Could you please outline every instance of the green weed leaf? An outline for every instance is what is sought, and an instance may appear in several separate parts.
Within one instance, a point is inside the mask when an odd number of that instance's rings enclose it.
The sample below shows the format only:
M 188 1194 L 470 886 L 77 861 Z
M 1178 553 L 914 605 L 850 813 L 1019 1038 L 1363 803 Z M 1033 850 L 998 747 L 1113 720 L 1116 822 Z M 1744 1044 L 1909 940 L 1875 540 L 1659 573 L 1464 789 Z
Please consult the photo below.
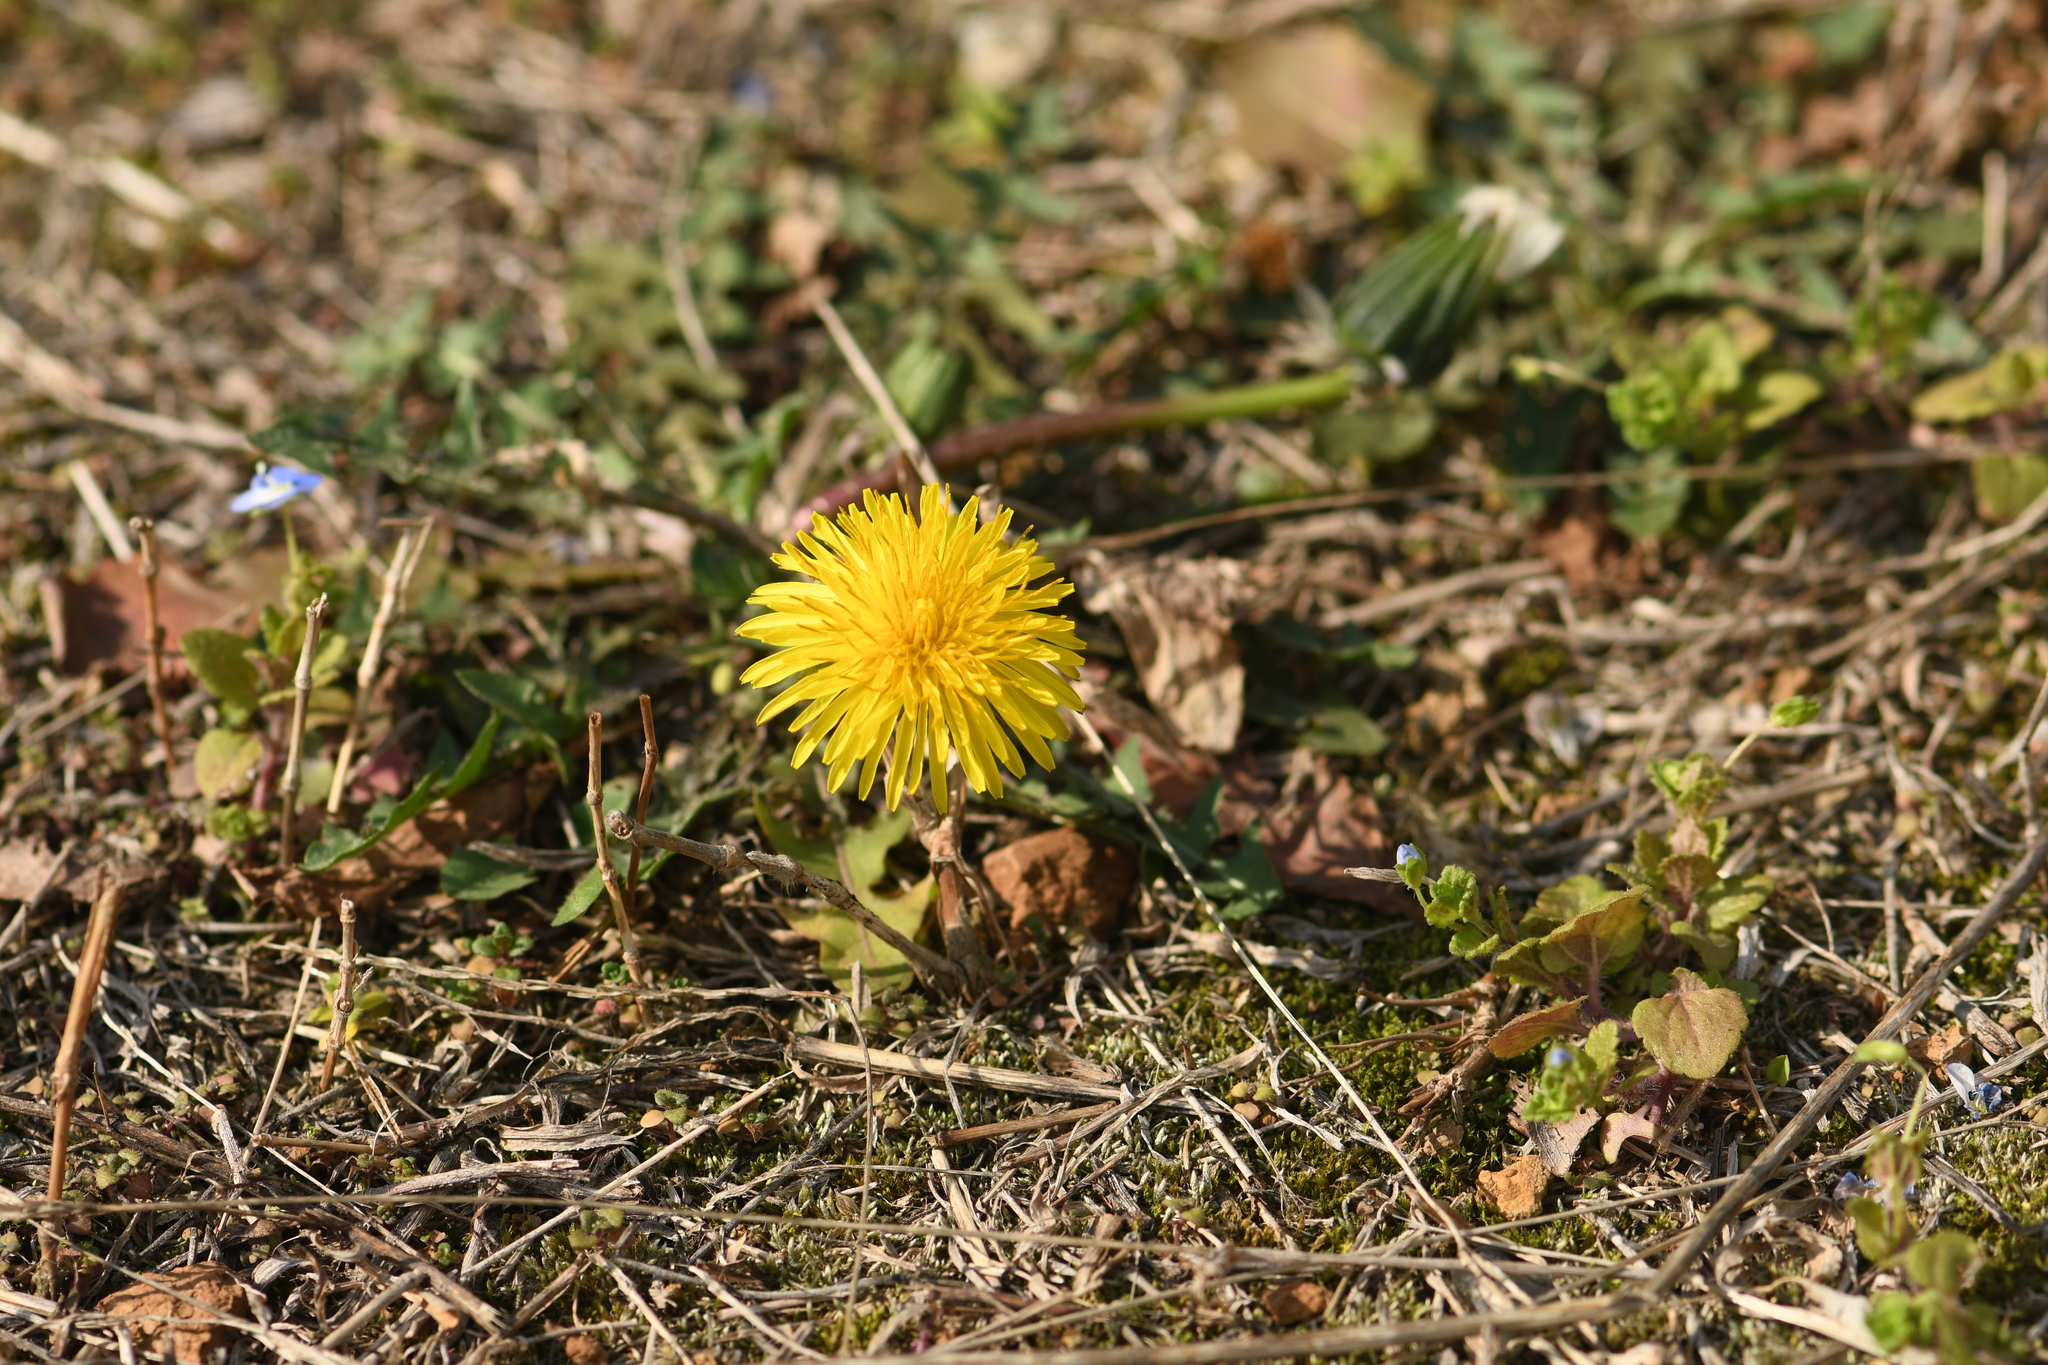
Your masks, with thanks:
M 261 759 L 262 746 L 260 736 L 251 732 L 216 727 L 201 737 L 194 754 L 195 781 L 202 795 L 217 800 L 240 795 L 249 789 L 253 781 L 254 771 Z
M 1519 1056 L 1560 1033 L 1571 1031 L 1579 1025 L 1579 1008 L 1584 1002 L 1584 996 L 1541 1009 L 1523 1013 L 1499 1030 L 1489 1041 L 1489 1050 L 1498 1058 L 1507 1059 Z
M 1719 1073 L 1733 1053 L 1747 1025 L 1747 1012 L 1740 997 L 1724 987 L 1711 987 L 1694 973 L 1680 967 L 1673 971 L 1673 989 L 1665 995 L 1640 1001 L 1630 1019 L 1643 1043 L 1666 1068 L 1692 1079 L 1707 1079 Z
M 466 848 L 454 851 L 441 869 L 440 884 L 442 892 L 455 900 L 492 901 L 532 883 L 535 879 L 534 873 L 525 867 L 501 861 Z
M 181 649 L 188 667 L 201 684 L 224 706 L 239 713 L 238 720 L 254 715 L 260 703 L 260 680 L 256 668 L 247 656 L 250 641 L 225 629 L 196 628 L 185 632 L 181 638 Z
M 1789 728 L 1811 723 L 1821 714 L 1820 702 L 1801 696 L 1795 696 L 1772 705 L 1769 715 L 1769 725 L 1779 728 Z
M 1641 945 L 1646 922 L 1646 911 L 1642 900 L 1645 888 L 1639 886 L 1613 895 L 1605 905 L 1583 911 L 1542 939 L 1540 959 L 1543 969 L 1575 981 L 1586 981 L 1622 968 Z

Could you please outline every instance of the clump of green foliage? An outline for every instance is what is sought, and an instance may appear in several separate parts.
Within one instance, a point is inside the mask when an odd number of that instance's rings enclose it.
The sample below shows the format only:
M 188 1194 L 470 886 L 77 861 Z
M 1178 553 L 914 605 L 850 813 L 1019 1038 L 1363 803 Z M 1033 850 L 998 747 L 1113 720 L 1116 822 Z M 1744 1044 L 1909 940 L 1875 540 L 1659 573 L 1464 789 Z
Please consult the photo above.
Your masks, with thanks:
M 1553 1002 L 1514 1018 L 1489 1041 L 1495 1055 L 1509 1059 L 1551 1042 L 1523 1115 L 1534 1122 L 1563 1123 L 1589 1111 L 1608 1114 L 1602 1146 L 1611 1161 L 1627 1135 L 1653 1132 L 1680 1077 L 1704 1081 L 1720 1072 L 1741 1041 L 1756 994 L 1753 984 L 1727 975 L 1738 955 L 1737 931 L 1764 903 L 1772 889 L 1768 878 L 1722 876 L 1729 822 L 1709 814 L 1752 736 L 1723 763 L 1704 753 L 1652 765 L 1651 776 L 1676 816 L 1670 834 L 1638 833 L 1631 862 L 1608 869 L 1627 884 L 1618 890 L 1594 876 L 1575 876 L 1543 891 L 1527 911 L 1515 917 L 1502 890 L 1486 899 L 1471 871 L 1451 865 L 1432 879 L 1426 859 L 1405 849 L 1399 875 L 1423 902 L 1429 924 L 1451 931 L 1449 951 L 1466 959 L 1490 957 L 1495 975 L 1549 995 Z M 1796 697 L 1771 709 L 1770 725 L 1779 728 L 1804 724 L 1819 714 L 1816 703 Z
M 1912 1345 L 1931 1352 L 1950 1365 L 1963 1365 L 1999 1351 L 2002 1341 L 1996 1314 L 1987 1305 L 1966 1303 L 1962 1296 L 1984 1259 L 1973 1237 L 1952 1228 L 1923 1233 L 1911 1205 L 1929 1135 L 1918 1126 L 1926 1088 L 1926 1074 L 1899 1043 L 1886 1041 L 1863 1044 L 1856 1059 L 1911 1070 L 1915 1077 L 1914 1101 L 1902 1131 L 1880 1133 L 1865 1160 L 1863 1180 L 1847 1177 L 1843 1185 L 1861 1188 L 1844 1206 L 1855 1224 L 1858 1249 L 1876 1269 L 1900 1271 L 1913 1290 L 1889 1290 L 1872 1295 L 1865 1322 L 1873 1337 L 1890 1353 Z

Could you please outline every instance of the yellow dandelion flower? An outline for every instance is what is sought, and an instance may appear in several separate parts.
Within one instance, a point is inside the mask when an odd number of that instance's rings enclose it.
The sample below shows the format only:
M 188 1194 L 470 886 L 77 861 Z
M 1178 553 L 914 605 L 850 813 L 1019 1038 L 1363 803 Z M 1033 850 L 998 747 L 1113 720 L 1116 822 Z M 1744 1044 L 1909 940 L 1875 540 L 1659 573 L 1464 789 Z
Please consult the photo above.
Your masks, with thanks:
M 1030 538 L 1004 544 L 1010 511 L 980 525 L 976 499 L 951 514 L 946 489 L 928 486 L 914 520 L 902 497 L 872 493 L 830 522 L 821 515 L 774 562 L 814 581 L 765 585 L 749 600 L 769 610 L 739 627 L 738 634 L 778 649 L 746 670 L 742 681 L 763 688 L 803 675 L 763 707 L 759 723 L 802 705 L 791 726 L 801 737 L 791 763 L 800 765 L 822 746 L 829 787 L 836 789 L 858 765 L 860 796 L 866 797 L 886 754 L 890 759 L 885 798 L 891 810 L 920 783 L 928 762 L 940 803 L 950 754 L 957 754 L 966 779 L 975 790 L 1002 794 L 1002 768 L 1021 779 L 1024 770 L 1018 745 L 1044 768 L 1054 763 L 1045 741 L 1070 734 L 1059 708 L 1083 706 L 1067 680 L 1077 674 L 1083 648 L 1071 622 L 1046 611 L 1074 590 L 1064 579 L 1029 586 L 1053 569 Z

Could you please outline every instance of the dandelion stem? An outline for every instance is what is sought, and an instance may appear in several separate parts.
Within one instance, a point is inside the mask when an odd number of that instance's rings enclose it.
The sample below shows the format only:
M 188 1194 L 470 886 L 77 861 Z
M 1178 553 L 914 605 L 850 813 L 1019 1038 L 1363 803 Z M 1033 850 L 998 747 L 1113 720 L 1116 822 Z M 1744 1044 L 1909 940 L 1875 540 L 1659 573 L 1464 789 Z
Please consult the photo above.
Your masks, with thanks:
M 319 1092 L 324 1093 L 332 1086 L 338 1054 L 347 1041 L 347 1027 L 355 1006 L 356 985 L 354 967 L 357 950 L 355 902 L 343 897 L 339 903 L 339 918 L 341 929 L 340 960 Z
M 371 692 L 379 672 L 387 633 L 426 544 L 431 523 L 423 521 L 398 523 L 404 528 L 385 578 L 384 589 L 357 675 L 357 689 L 325 804 L 328 815 L 338 814 L 347 786 L 349 772 L 366 718 Z
M 67 1172 L 68 1146 L 79 1077 L 79 1060 L 110 950 L 124 889 L 102 866 L 99 872 L 63 1033 L 51 1076 L 52 1108 L 52 1135 L 47 1196 L 54 1202 L 63 1198 Z M 42 1239 L 42 1264 L 37 1276 L 47 1296 L 53 1291 L 56 1265 L 57 1238 L 54 1226 L 45 1230 Z
M 643 694 L 639 698 L 640 714 L 643 731 L 643 768 L 636 801 L 635 820 L 643 825 L 646 821 L 656 778 L 659 756 L 651 695 Z M 643 850 L 640 844 L 634 843 L 631 850 L 624 891 L 626 903 L 632 906 L 637 891 Z M 604 836 L 601 830 L 597 836 L 602 843 Z
M 611 858 L 602 793 L 603 762 L 602 758 L 603 716 L 598 711 L 588 714 L 588 754 L 586 802 L 590 810 L 598 869 L 614 912 L 621 945 L 621 956 L 634 985 L 645 985 L 638 944 L 631 924 L 626 900 Z
M 927 851 L 937 880 L 941 939 L 949 959 L 959 968 L 974 991 L 992 986 L 995 974 L 986 947 L 969 916 L 969 895 L 962 851 L 960 820 L 966 805 L 964 773 L 957 767 L 946 773 L 933 772 L 932 781 L 935 795 L 941 782 L 948 782 L 952 790 L 944 812 L 931 808 L 921 795 L 912 807 L 917 819 L 917 836 Z
M 305 608 L 306 628 L 294 681 L 294 705 L 287 738 L 286 767 L 280 789 L 281 813 L 280 846 L 280 867 L 290 868 L 294 862 L 298 805 L 302 775 L 304 737 L 313 681 L 313 665 L 319 642 L 321 622 L 328 604 L 327 596 L 322 594 Z
M 136 534 L 140 547 L 140 575 L 143 584 L 147 646 L 147 687 L 152 706 L 153 720 L 167 774 L 174 765 L 171 732 L 163 685 L 163 663 L 165 631 L 161 618 L 158 582 L 159 564 L 153 519 L 138 516 L 130 519 L 129 526 Z

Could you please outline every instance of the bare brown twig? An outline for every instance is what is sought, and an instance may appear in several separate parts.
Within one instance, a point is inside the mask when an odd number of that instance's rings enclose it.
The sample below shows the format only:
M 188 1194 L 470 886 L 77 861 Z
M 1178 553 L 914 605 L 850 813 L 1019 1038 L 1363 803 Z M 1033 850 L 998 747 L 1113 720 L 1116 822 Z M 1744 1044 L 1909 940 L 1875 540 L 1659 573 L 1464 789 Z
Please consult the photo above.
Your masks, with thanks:
M 147 687 L 152 706 L 153 721 L 167 774 L 175 764 L 164 686 L 163 668 L 165 631 L 161 618 L 158 579 L 160 569 L 154 520 L 139 516 L 130 518 L 129 526 L 136 534 L 140 548 L 140 574 L 144 589 L 147 660 Z
M 338 1054 L 346 1042 L 348 1022 L 355 1005 L 354 969 L 357 947 L 355 902 L 343 897 L 339 905 L 341 932 L 340 957 L 333 1008 L 322 1071 L 320 1089 L 323 1093 L 332 1086 Z M 289 1047 L 289 1038 L 283 1045 Z
M 659 756 L 651 695 L 643 693 L 638 700 L 643 731 L 643 768 L 636 801 L 635 820 L 642 824 L 646 823 L 658 769 Z M 637 892 L 643 850 L 639 843 L 632 845 L 624 891 L 626 903 L 632 906 Z
M 98 878 L 63 1033 L 51 1075 L 52 1133 L 47 1196 L 53 1201 L 62 1199 L 66 1182 L 68 1147 L 79 1077 L 78 1065 L 113 938 L 123 892 L 122 884 L 101 867 Z M 46 1230 L 42 1240 L 42 1266 L 37 1279 L 46 1286 L 54 1287 L 57 1240 L 54 1230 Z
M 602 756 L 603 718 L 599 711 L 588 714 L 588 756 L 585 800 L 590 812 L 597 865 L 614 912 L 621 945 L 621 955 L 634 985 L 646 985 L 637 940 L 630 921 L 628 905 L 610 855 L 602 790 L 603 766 Z

